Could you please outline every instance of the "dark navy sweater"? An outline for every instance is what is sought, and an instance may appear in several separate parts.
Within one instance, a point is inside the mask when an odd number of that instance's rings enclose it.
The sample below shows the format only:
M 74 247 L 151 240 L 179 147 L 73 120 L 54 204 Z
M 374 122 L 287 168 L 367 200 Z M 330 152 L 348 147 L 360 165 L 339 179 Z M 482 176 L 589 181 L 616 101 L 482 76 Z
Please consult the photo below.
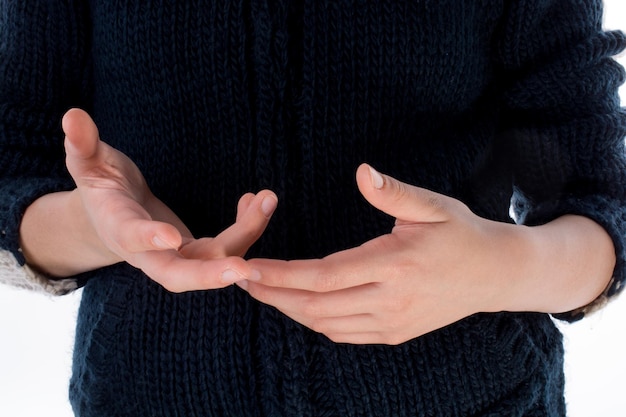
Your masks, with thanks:
M 510 223 L 509 207 L 519 223 L 536 226 L 568 213 L 586 215 L 605 227 L 614 240 L 618 261 L 607 297 L 617 293 L 625 281 L 626 173 L 623 141 L 626 130 L 626 115 L 620 110 L 617 89 L 625 72 L 609 57 L 626 47 L 625 35 L 601 31 L 601 2 L 589 0 L 411 0 L 276 0 L 96 1 L 1 0 L 0 9 L 0 252 L 23 266 L 17 227 L 24 210 L 37 196 L 74 187 L 65 169 L 60 118 L 70 106 L 84 107 L 95 119 L 103 140 L 129 155 L 138 164 L 154 193 L 178 214 L 196 236 L 213 236 L 232 222 L 237 198 L 245 192 L 272 188 L 281 201 L 268 229 L 248 255 L 287 259 L 320 257 L 389 232 L 394 220 L 372 209 L 359 194 L 353 180 L 356 167 L 363 161 L 401 180 L 458 198 L 483 217 Z M 238 288 L 171 294 L 125 263 L 73 277 L 85 289 L 78 320 L 70 396 L 78 416 L 564 416 L 561 337 L 548 314 L 479 314 L 396 347 L 338 345 L 288 319 L 273 308 L 261 305 Z M 583 310 L 559 317 L 577 320 Z

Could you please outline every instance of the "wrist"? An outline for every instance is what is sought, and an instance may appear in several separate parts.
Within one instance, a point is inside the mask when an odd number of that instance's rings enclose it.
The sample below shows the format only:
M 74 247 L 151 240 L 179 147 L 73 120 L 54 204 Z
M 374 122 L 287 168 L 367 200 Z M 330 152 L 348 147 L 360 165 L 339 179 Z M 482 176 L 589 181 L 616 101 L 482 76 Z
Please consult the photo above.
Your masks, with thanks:
M 562 313 L 582 307 L 594 301 L 608 287 L 615 264 L 615 253 L 612 241 L 604 229 L 590 219 L 580 216 L 566 215 L 544 225 L 531 227 L 511 225 L 506 225 L 509 229 L 499 252 L 502 256 L 498 256 L 501 270 L 506 271 L 499 281 L 501 298 L 498 307 L 500 311 L 529 311 L 551 313 Z
M 77 190 L 67 192 L 62 192 L 47 194 L 34 201 L 26 210 L 20 226 L 20 244 L 27 263 L 32 267 L 48 275 L 55 277 L 65 277 L 119 262 L 117 256 L 108 250 L 98 237 L 88 216 L 84 209 Z

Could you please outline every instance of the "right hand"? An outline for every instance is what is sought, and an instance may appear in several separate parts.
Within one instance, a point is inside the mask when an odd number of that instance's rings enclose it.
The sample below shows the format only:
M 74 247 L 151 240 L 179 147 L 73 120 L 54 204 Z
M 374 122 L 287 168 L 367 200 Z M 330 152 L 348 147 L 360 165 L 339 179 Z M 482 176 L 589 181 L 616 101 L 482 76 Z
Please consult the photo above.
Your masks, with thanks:
M 241 257 L 264 231 L 277 204 L 277 197 L 269 190 L 243 196 L 238 205 L 236 222 L 214 238 L 195 239 L 180 219 L 151 192 L 143 176 L 135 164 L 125 155 L 100 140 L 97 127 L 87 113 L 78 109 L 72 109 L 66 113 L 63 119 L 63 128 L 65 133 L 66 165 L 77 186 L 73 192 L 78 195 L 79 209 L 83 211 L 87 236 L 91 236 L 91 247 L 96 249 L 102 265 L 125 261 L 138 268 L 167 289 L 174 292 L 218 288 L 246 279 L 256 279 L 260 276 Z

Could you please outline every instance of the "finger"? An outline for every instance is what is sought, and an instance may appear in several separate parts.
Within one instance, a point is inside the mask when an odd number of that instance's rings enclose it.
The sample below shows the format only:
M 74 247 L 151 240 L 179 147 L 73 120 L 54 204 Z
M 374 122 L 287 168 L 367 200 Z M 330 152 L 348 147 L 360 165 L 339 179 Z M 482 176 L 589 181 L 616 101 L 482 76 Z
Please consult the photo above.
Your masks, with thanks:
M 238 203 L 236 221 L 239 221 L 250 205 L 253 200 L 254 200 L 255 194 L 251 193 L 245 193 L 240 199 Z
M 62 120 L 62 124 L 63 130 L 66 136 L 65 145 L 68 156 L 79 159 L 87 159 L 91 158 L 96 154 L 99 137 L 98 129 L 92 119 L 84 110 L 74 108 L 67 111 Z
M 257 239 L 261 236 L 268 224 L 271 217 L 277 206 L 278 201 L 276 195 L 268 189 L 260 192 L 250 200 L 250 197 L 244 196 L 240 202 L 239 207 L 246 206 L 243 213 L 239 214 L 236 222 L 213 239 L 211 243 L 220 247 L 226 255 L 233 256 L 243 256 Z
M 314 331 L 325 335 L 335 342 L 342 343 L 366 343 L 374 338 L 362 339 L 363 334 L 373 335 L 372 329 L 376 326 L 373 315 L 369 313 L 366 305 L 358 300 L 371 300 L 369 294 L 363 294 L 371 292 L 371 288 L 361 287 L 330 293 L 313 293 L 305 291 L 273 288 L 247 281 L 242 281 L 236 284 L 246 291 L 257 300 L 274 307 L 293 320 Z
M 396 345 L 404 342 L 414 337 L 390 322 L 381 322 L 381 320 L 372 314 L 360 314 L 360 315 L 326 318 L 312 321 L 305 317 L 300 317 L 296 315 L 291 315 L 290 318 L 316 332 L 324 335 L 336 343 L 363 344 L 379 344 Z
M 363 333 L 353 333 L 345 334 L 347 333 L 335 334 L 326 334 L 325 336 L 335 343 L 340 344 L 367 345 L 376 344 L 396 345 L 396 343 L 385 343 L 383 339 L 379 333 L 375 332 L 365 332 Z
M 397 345 L 406 341 L 416 336 L 407 331 L 407 326 L 401 322 L 397 322 L 392 319 L 385 320 L 372 314 L 363 314 L 351 316 L 323 319 L 313 324 L 312 329 L 327 336 L 332 340 L 339 343 L 366 344 L 374 343 L 379 344 Z
M 351 292 L 334 298 L 334 293 L 316 294 L 307 294 L 303 291 L 276 289 L 270 288 L 247 281 L 236 283 L 255 298 L 276 308 L 291 319 L 316 332 L 323 334 L 336 343 L 367 344 L 374 343 L 397 344 L 407 340 L 395 323 L 383 322 L 370 312 L 366 304 L 355 305 L 356 300 L 367 300 L 371 303 L 371 294 L 365 294 L 375 290 L 371 288 L 357 288 L 355 293 L 349 289 L 340 293 Z M 330 302 L 336 306 L 329 310 L 325 303 L 317 304 L 319 300 L 335 298 Z M 349 295 L 349 302 L 345 299 L 344 295 Z
M 101 179 L 108 178 L 123 182 L 131 179 L 124 179 L 120 170 L 123 165 L 132 163 L 126 156 L 118 152 L 100 140 L 97 127 L 89 115 L 80 109 L 71 109 L 64 115 L 62 123 L 65 134 L 66 166 L 78 186 L 86 184 L 102 184 Z M 144 182 L 140 174 L 134 174 L 138 177 L 133 179 L 137 182 Z
M 260 237 L 268 223 L 271 215 L 276 206 L 276 199 L 273 193 L 265 191 L 256 196 L 250 193 L 245 195 L 240 199 L 238 207 L 238 221 L 214 238 L 203 238 L 190 241 L 180 248 L 180 252 L 185 258 L 209 259 L 222 258 L 228 256 L 243 256 L 254 242 Z
M 377 324 L 374 320 L 372 315 L 368 314 L 349 316 L 321 319 L 312 321 L 305 317 L 292 316 L 288 315 L 291 319 L 316 332 L 324 335 L 336 343 L 351 343 L 355 344 L 374 343 L 374 339 L 379 344 L 381 340 L 381 333 L 377 331 L 372 330 Z
M 312 321 L 308 325 L 305 318 L 291 317 L 296 321 L 317 332 L 325 335 L 335 341 L 339 340 L 344 341 L 346 336 L 351 335 L 362 335 L 366 333 L 373 333 L 378 331 L 373 330 L 378 324 L 372 314 L 363 314 L 362 315 L 346 316 L 321 319 Z M 305 323 L 301 322 L 300 320 L 304 321 Z
M 293 318 L 307 318 L 307 324 L 324 319 L 368 314 L 372 310 L 373 300 L 377 295 L 374 283 L 337 291 L 322 293 L 290 289 L 271 287 L 254 282 L 241 282 L 237 284 L 248 292 L 252 297 L 264 303 L 272 306 Z
M 182 243 L 182 237 L 176 228 L 170 224 L 148 220 L 138 219 L 131 219 L 122 222 L 118 234 L 113 238 L 123 252 L 127 252 L 134 253 L 146 251 L 178 249 Z
M 98 234 L 108 248 L 125 259 L 128 253 L 132 253 L 150 250 L 177 249 L 182 244 L 182 237 L 177 228 L 167 222 L 153 221 L 145 209 L 132 200 L 120 200 L 103 196 L 103 200 L 100 209 L 109 214 L 99 216 L 99 220 L 95 222 Z
M 287 261 L 267 259 L 253 259 L 248 262 L 262 273 L 261 284 L 273 287 L 297 289 L 325 293 L 359 286 L 372 283 L 379 283 L 395 276 L 398 272 L 393 260 L 389 258 L 389 253 L 398 252 L 400 243 L 394 235 L 385 235 L 367 242 L 359 247 L 338 252 L 321 259 Z
M 423 188 L 416 187 L 399 181 L 389 176 L 379 173 L 367 164 L 362 164 L 357 170 L 356 177 L 359 190 L 369 203 L 380 210 L 400 220 L 425 223 L 443 222 L 449 219 L 448 210 L 450 198 Z
M 191 232 L 178 216 L 174 215 L 172 211 L 163 203 L 155 197 L 148 199 L 145 205 L 146 211 L 150 213 L 152 220 L 170 224 L 176 228 L 180 234 L 186 239 L 192 239 L 193 237 Z
M 242 280 L 257 280 L 260 272 L 254 270 L 242 259 L 238 257 L 231 257 L 207 260 L 201 259 L 187 259 L 180 256 L 176 250 L 156 252 L 143 252 L 130 259 L 130 263 L 141 270 L 152 279 L 171 292 L 181 292 L 222 288 Z

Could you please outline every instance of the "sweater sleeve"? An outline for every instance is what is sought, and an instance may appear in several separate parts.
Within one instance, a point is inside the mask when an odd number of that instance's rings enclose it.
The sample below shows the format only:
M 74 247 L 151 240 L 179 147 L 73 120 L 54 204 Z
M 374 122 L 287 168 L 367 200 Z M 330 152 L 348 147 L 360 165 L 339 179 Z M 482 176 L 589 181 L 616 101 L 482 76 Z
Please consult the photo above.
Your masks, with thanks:
M 19 227 L 23 213 L 34 200 L 45 194 L 74 188 L 74 184 L 64 166 L 63 137 L 60 122 L 63 113 L 72 106 L 87 107 L 90 87 L 89 77 L 87 15 L 83 5 L 76 1 L 2 0 L 0 4 L 0 281 L 25 288 L 39 289 L 56 294 L 63 294 L 77 287 L 76 279 L 52 280 L 28 267 L 19 247 Z
M 575 321 L 599 307 L 624 288 L 626 276 L 626 165 L 624 143 L 626 132 L 626 113 L 620 108 L 618 88 L 624 81 L 624 70 L 611 58 L 626 47 L 626 38 L 622 32 L 606 32 L 602 30 L 602 0 L 519 0 L 509 2 L 506 22 L 499 37 L 498 52 L 503 95 L 503 148 L 507 150 L 513 172 L 514 189 L 512 208 L 518 224 L 539 225 L 566 214 L 582 215 L 592 219 L 604 227 L 613 239 L 617 257 L 617 263 L 609 286 L 595 302 L 572 312 L 556 315 L 560 319 Z

